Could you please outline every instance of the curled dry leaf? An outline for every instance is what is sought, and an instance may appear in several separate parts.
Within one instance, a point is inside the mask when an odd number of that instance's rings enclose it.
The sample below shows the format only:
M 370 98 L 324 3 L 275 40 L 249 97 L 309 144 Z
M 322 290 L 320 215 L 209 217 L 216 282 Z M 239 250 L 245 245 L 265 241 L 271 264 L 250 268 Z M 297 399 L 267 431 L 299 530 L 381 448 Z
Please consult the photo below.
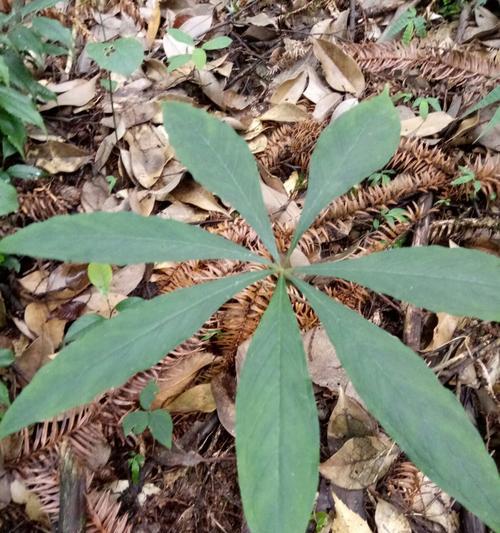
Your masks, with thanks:
M 371 436 L 359 438 L 352 438 L 345 443 L 342 448 L 326 461 L 320 465 L 320 473 L 335 484 L 349 490 L 363 489 L 375 483 L 386 474 L 388 470 L 399 454 L 397 446 L 385 438 Z
M 373 435 L 377 429 L 377 423 L 359 403 L 345 394 L 344 390 L 340 387 L 339 392 L 339 397 L 334 409 L 331 414 L 328 424 L 327 431 L 328 439 L 334 440 L 355 437 L 363 437 Z
M 351 93 L 357 96 L 361 95 L 365 88 L 365 82 L 364 77 L 360 69 L 355 60 L 345 53 L 341 48 L 334 44 L 325 40 L 318 39 L 313 42 L 313 51 L 317 59 L 320 61 L 325 78 L 332 88 L 338 91 Z
M 378 533 L 413 533 L 409 522 L 405 516 L 394 506 L 384 500 L 380 499 L 377 504 L 375 514 L 375 521 Z
M 289 103 L 296 104 L 304 92 L 308 78 L 307 72 L 303 71 L 282 82 L 275 90 L 269 101 L 273 104 Z
M 192 179 L 184 179 L 169 196 L 178 201 L 196 206 L 203 210 L 217 212 L 227 215 L 228 214 L 227 210 L 221 207 L 213 194 Z
M 372 533 L 372 532 L 367 523 L 357 514 L 353 511 L 339 498 L 332 492 L 335 505 L 335 517 L 331 528 L 332 533 Z
M 408 137 L 424 137 L 433 135 L 438 133 L 447 127 L 455 119 L 444 112 L 440 111 L 431 113 L 424 119 L 419 116 L 401 121 L 401 135 Z
M 327 86 L 316 72 L 316 70 L 309 66 L 307 67 L 308 79 L 308 83 L 306 88 L 304 92 L 304 96 L 309 100 L 314 103 L 318 104 L 322 99 L 333 93 L 332 92 L 331 89 Z
M 174 201 L 171 205 L 157 215 L 163 218 L 171 219 L 187 223 L 197 223 L 205 221 L 209 216 L 208 212 L 190 206 L 178 201 Z
M 435 350 L 447 343 L 451 340 L 458 325 L 463 322 L 463 318 L 450 315 L 446 313 L 437 313 L 438 322 L 434 329 L 432 341 L 430 343 L 423 351 L 428 352 Z
M 295 104 L 287 103 L 282 103 L 270 108 L 260 118 L 261 121 L 270 121 L 288 123 L 300 122 L 309 119 L 309 114 L 305 110 Z
M 59 84 L 48 84 L 47 88 L 58 94 L 56 101 L 52 101 L 40 107 L 41 112 L 57 107 L 66 106 L 77 107 L 84 106 L 94 98 L 96 94 L 96 83 L 100 75 L 97 75 L 89 80 L 83 79 L 79 79 L 73 80 Z
M 27 157 L 30 164 L 43 169 L 50 174 L 74 172 L 86 164 L 91 160 L 91 156 L 87 152 L 72 144 L 55 141 L 49 141 L 43 144 L 35 146 L 29 150 Z
M 209 382 L 192 387 L 180 395 L 174 400 L 166 404 L 164 408 L 173 413 L 179 413 L 200 412 L 209 413 L 216 410 L 216 404 L 212 392 L 211 385 Z
M 328 116 L 339 104 L 342 98 L 342 96 L 338 93 L 332 93 L 328 94 L 320 100 L 318 102 L 313 113 L 313 118 L 320 122 L 326 119 Z
M 48 336 L 44 333 L 43 333 L 38 337 L 22 352 L 20 356 L 16 358 L 15 366 L 18 372 L 26 382 L 30 381 L 38 370 L 42 366 L 50 361 L 50 356 L 54 354 L 55 349 L 54 345 Z
M 173 398 L 177 396 L 191 383 L 198 371 L 214 362 L 215 358 L 213 354 L 206 352 L 197 353 L 195 352 L 187 356 L 173 361 L 170 366 L 165 379 L 163 379 L 157 384 L 159 388 L 152 405 L 154 409 L 161 407 Z
M 226 373 L 220 373 L 211 381 L 212 392 L 216 405 L 218 418 L 222 425 L 231 436 L 235 437 L 236 407 L 235 409 L 236 384 L 234 378 Z

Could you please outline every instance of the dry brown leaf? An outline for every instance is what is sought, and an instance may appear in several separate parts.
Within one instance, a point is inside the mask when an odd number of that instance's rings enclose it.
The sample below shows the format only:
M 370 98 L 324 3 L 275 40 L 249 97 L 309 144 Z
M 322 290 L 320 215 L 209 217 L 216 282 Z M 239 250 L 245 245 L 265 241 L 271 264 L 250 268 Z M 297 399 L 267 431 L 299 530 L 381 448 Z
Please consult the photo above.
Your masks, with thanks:
M 401 121 L 401 135 L 408 137 L 424 137 L 433 135 L 438 133 L 448 126 L 455 119 L 444 112 L 441 111 L 429 113 L 425 120 L 419 116 Z
M 339 390 L 339 397 L 334 409 L 331 414 L 328 424 L 327 432 L 328 438 L 332 440 L 355 437 L 363 437 L 372 435 L 376 432 L 377 424 L 365 409 L 355 400 L 346 395 L 341 387 Z
M 29 163 L 43 169 L 50 174 L 65 173 L 75 172 L 91 160 L 91 156 L 87 152 L 72 144 L 54 141 L 50 141 L 46 143 L 32 147 L 29 151 L 27 156 Z
M 432 341 L 430 343 L 423 351 L 427 352 L 435 350 L 447 343 L 451 340 L 457 327 L 463 320 L 463 318 L 450 315 L 446 313 L 436 313 L 438 322 L 434 329 Z
M 114 271 L 113 274 L 112 280 L 109 287 L 109 292 L 124 295 L 128 295 L 137 288 L 143 277 L 145 272 L 145 264 L 132 264 L 134 265 L 129 265 Z
M 205 221 L 209 216 L 208 212 L 190 206 L 178 201 L 175 201 L 168 207 L 159 213 L 158 216 L 167 219 L 171 219 L 187 223 L 197 223 Z
M 204 188 L 197 182 L 190 178 L 188 179 L 184 179 L 170 195 L 175 200 L 190 204 L 205 210 L 217 212 L 227 215 L 228 214 L 227 210 L 221 207 L 213 194 Z
M 89 102 L 96 96 L 96 83 L 100 75 L 97 75 L 89 80 L 83 79 L 71 80 L 73 81 L 63 83 L 56 86 L 49 84 L 48 88 L 53 91 L 59 93 L 56 101 L 52 101 L 40 107 L 40 111 L 45 111 L 55 107 L 68 106 L 78 107 L 86 105 Z
M 160 178 L 155 185 L 150 191 L 157 201 L 166 201 L 169 193 L 177 187 L 184 175 L 186 171 L 185 167 L 176 160 L 172 159 L 166 166 Z
M 146 36 L 146 41 L 148 48 L 151 48 L 154 43 L 157 34 L 159 29 L 161 19 L 160 0 L 155 0 L 150 19 L 149 19 L 147 31 Z
M 303 109 L 295 104 L 287 103 L 283 103 L 272 107 L 260 117 L 260 121 L 269 121 L 289 123 L 300 122 L 309 119 L 309 114 Z
M 112 198 L 108 183 L 103 176 L 98 176 L 100 177 L 85 182 L 82 188 L 81 201 L 81 206 L 85 212 L 92 212 L 104 210 L 105 204 Z
M 372 533 L 367 523 L 357 514 L 344 504 L 345 503 L 332 492 L 332 494 L 335 504 L 335 517 L 332 526 L 332 533 Z
M 55 318 L 51 318 L 51 311 L 47 305 L 40 302 L 32 302 L 26 306 L 25 310 L 24 319 L 27 326 L 36 336 L 43 336 L 49 339 L 54 349 L 58 348 L 62 342 L 64 336 L 64 332 L 66 321 Z
M 413 533 L 409 522 L 405 516 L 394 506 L 384 500 L 380 499 L 377 504 L 375 514 L 375 521 L 378 533 Z
M 320 473 L 326 478 L 341 487 L 350 490 L 364 489 L 375 483 L 386 474 L 391 465 L 398 457 L 399 449 L 387 439 L 383 439 L 380 437 L 371 436 L 359 438 L 353 438 L 347 441 L 338 452 L 320 465 Z
M 247 96 L 240 94 L 233 90 L 229 89 L 222 93 L 223 108 L 227 108 L 239 111 L 246 109 L 252 102 L 254 98 Z
M 281 83 L 275 90 L 270 98 L 270 102 L 273 104 L 289 103 L 296 104 L 304 92 L 308 78 L 307 72 L 303 71 L 299 73 Z
M 165 407 L 169 412 L 176 413 L 200 412 L 209 413 L 216 410 L 216 404 L 212 393 L 211 384 L 209 383 L 203 383 L 195 386 L 181 394 L 174 400 L 166 404 Z
M 165 378 L 157 383 L 159 390 L 152 404 L 152 408 L 158 408 L 182 392 L 191 382 L 198 371 L 214 362 L 215 357 L 212 353 L 205 352 L 195 353 L 174 361 L 170 366 Z
M 313 118 L 320 122 L 326 119 L 328 116 L 336 107 L 341 101 L 342 97 L 339 93 L 330 93 L 321 99 L 317 104 L 313 113 Z
M 306 98 L 312 102 L 317 104 L 319 101 L 332 93 L 331 89 L 326 85 L 316 72 L 316 70 L 308 66 L 307 70 L 308 76 L 308 83 L 306 88 L 303 94 Z
M 357 105 L 359 102 L 357 98 L 347 98 L 338 104 L 335 108 L 330 120 L 330 124 L 337 119 L 343 114 Z
M 351 93 L 360 96 L 363 92 L 365 88 L 365 82 L 364 77 L 357 63 L 338 46 L 330 42 L 319 39 L 313 41 L 313 52 L 322 65 L 323 73 L 327 81 L 334 90 Z
M 151 191 L 139 191 L 135 189 L 130 190 L 128 195 L 128 199 L 130 206 L 130 210 L 137 214 L 144 216 L 148 216 L 152 213 L 155 203 L 155 197 Z
M 20 375 L 28 382 L 31 380 L 40 367 L 50 361 L 50 356 L 54 354 L 55 348 L 49 337 L 43 333 L 34 340 L 20 356 L 16 358 L 15 366 Z
M 224 373 L 220 373 L 211 382 L 213 396 L 216 404 L 218 417 L 222 425 L 231 436 L 235 437 L 236 409 L 235 406 L 236 384 L 234 378 L 228 374 Z
M 222 109 L 224 109 L 225 105 L 224 101 L 223 88 L 222 84 L 218 81 L 214 74 L 205 69 L 201 71 L 196 70 L 194 73 L 194 76 L 197 80 L 203 93 L 213 102 Z

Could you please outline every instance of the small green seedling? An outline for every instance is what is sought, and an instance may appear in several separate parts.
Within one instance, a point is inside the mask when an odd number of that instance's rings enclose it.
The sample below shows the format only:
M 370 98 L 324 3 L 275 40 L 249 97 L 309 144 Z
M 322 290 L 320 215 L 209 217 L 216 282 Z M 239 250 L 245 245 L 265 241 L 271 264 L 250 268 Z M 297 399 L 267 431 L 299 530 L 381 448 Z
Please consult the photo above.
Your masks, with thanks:
M 109 292 L 109 288 L 111 283 L 113 274 L 111 266 L 108 264 L 94 263 L 90 263 L 87 268 L 87 273 L 89 280 L 101 293 L 105 295 Z
M 140 404 L 143 410 L 139 410 L 128 413 L 122 420 L 123 431 L 126 436 L 133 433 L 137 435 L 142 433 L 148 428 L 155 439 L 165 447 L 170 448 L 172 444 L 172 437 L 173 425 L 171 417 L 169 413 L 162 409 L 151 410 L 151 406 L 158 391 L 158 387 L 154 381 L 150 381 L 142 391 L 140 395 Z
M 145 463 L 145 457 L 141 454 L 133 453 L 131 457 L 128 460 L 128 464 L 130 472 L 131 480 L 133 485 L 138 485 L 140 480 L 140 472 Z
M 433 97 L 417 97 L 413 103 L 413 107 L 418 109 L 420 117 L 425 120 L 428 116 L 430 107 L 436 111 L 442 111 L 441 106 L 438 99 Z
M 192 48 L 191 52 L 170 57 L 168 61 L 169 62 L 168 71 L 171 72 L 179 68 L 192 61 L 195 66 L 198 70 L 202 70 L 205 66 L 207 62 L 207 51 L 217 50 L 226 48 L 232 43 L 232 39 L 226 36 L 222 36 L 216 37 L 204 43 L 199 47 L 197 47 L 193 38 L 187 33 L 175 28 L 170 28 L 168 33 L 173 39 Z
M 458 178 L 454 179 L 451 183 L 451 185 L 456 187 L 462 185 L 471 184 L 472 186 L 471 198 L 476 198 L 477 194 L 481 189 L 481 181 L 477 180 L 475 174 L 473 170 L 469 168 L 464 166 L 459 166 L 460 174 Z
M 388 185 L 391 181 L 391 177 L 397 173 L 393 170 L 389 169 L 385 169 L 379 172 L 376 172 L 369 176 L 368 180 L 371 186 L 381 185 L 384 186 Z
M 383 40 L 388 40 L 396 38 L 402 31 L 402 42 L 406 45 L 410 44 L 415 35 L 421 38 L 425 37 L 427 33 L 426 28 L 426 21 L 423 16 L 417 15 L 417 11 L 415 7 L 411 7 L 401 14 L 388 28 L 383 37 Z
M 383 208 L 380 213 L 382 219 L 389 224 L 390 227 L 393 228 L 396 222 L 405 222 L 409 220 L 409 216 L 408 212 L 404 209 L 400 208 L 392 208 L 394 209 Z M 373 222 L 374 229 L 378 229 L 380 225 L 381 219 L 375 219 Z

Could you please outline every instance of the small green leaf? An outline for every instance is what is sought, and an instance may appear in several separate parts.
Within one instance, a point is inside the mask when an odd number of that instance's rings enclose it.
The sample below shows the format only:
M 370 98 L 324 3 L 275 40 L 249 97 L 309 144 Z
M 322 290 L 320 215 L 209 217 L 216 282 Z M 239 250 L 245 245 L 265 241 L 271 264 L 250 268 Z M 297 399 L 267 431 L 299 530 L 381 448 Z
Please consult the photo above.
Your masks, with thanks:
M 142 45 L 137 39 L 131 38 L 120 38 L 112 42 L 98 43 L 90 43 L 86 45 L 86 50 L 90 58 L 94 60 L 102 69 L 118 73 L 126 77 L 130 76 L 134 72 L 139 68 L 143 61 L 144 57 L 144 51 Z
M 399 116 L 388 94 L 384 93 L 361 103 L 339 117 L 321 133 L 311 159 L 309 177 L 309 184 L 305 204 L 292 241 L 290 252 L 295 247 L 300 237 L 323 208 L 327 206 L 334 198 L 346 192 L 353 186 L 385 165 L 390 159 L 398 147 L 400 136 L 400 121 Z
M 245 516 L 251 531 L 256 532 L 291 533 L 304 533 L 308 524 L 317 488 L 319 455 L 319 432 L 316 406 L 299 329 L 288 296 L 284 280 L 281 276 L 268 308 L 265 312 L 251 342 L 244 364 L 237 391 L 236 406 L 236 441 L 238 476 Z
M 191 60 L 192 55 L 190 54 L 181 54 L 172 57 L 168 59 L 169 63 L 168 68 L 167 67 L 168 72 L 171 72 L 183 66 Z
M 138 410 L 139 411 L 133 411 L 129 413 L 123 418 L 122 423 L 123 431 L 125 436 L 132 434 L 132 433 L 138 435 L 144 432 L 148 425 L 149 416 L 147 412 L 142 411 Z
M 134 454 L 133 457 L 128 460 L 128 464 L 130 469 L 131 475 L 131 480 L 134 485 L 138 484 L 140 480 L 140 470 L 145 463 L 145 457 L 140 454 Z
M 16 189 L 10 184 L 4 181 L 0 180 L 0 217 L 11 213 L 16 212 L 19 207 Z
M 441 111 L 441 107 L 440 103 L 438 99 L 433 97 L 428 97 L 427 100 L 430 105 L 434 110 L 434 111 L 439 112 Z
M 378 42 L 386 42 L 392 40 L 398 36 L 407 27 L 411 20 L 415 17 L 417 11 L 413 8 L 410 8 L 405 11 L 397 18 L 393 21 L 382 35 L 378 40 Z
M 207 61 L 206 51 L 201 48 L 195 48 L 193 51 L 191 58 L 193 62 L 198 70 L 202 70 L 205 66 Z
M 429 104 L 427 100 L 426 99 L 422 99 L 419 103 L 419 114 L 421 118 L 425 120 L 428 116 L 429 112 Z
M 173 349 L 196 332 L 210 316 L 227 300 L 247 286 L 269 275 L 270 271 L 261 270 L 214 281 L 169 293 L 145 302 L 97 325 L 79 339 L 61 350 L 55 359 L 38 370 L 31 382 L 23 389 L 5 415 L 0 425 L 0 439 L 34 422 L 49 419 L 66 410 L 91 401 L 102 392 L 121 385 L 131 376 L 154 365 Z
M 9 86 L 10 82 L 9 68 L 8 67 L 3 57 L 4 56 L 0 56 L 0 80 L 4 85 Z
M 342 364 L 371 413 L 376 416 L 389 435 L 396 441 L 418 468 L 445 491 L 496 531 L 500 529 L 500 481 L 495 463 L 486 450 L 482 439 L 460 404 L 452 393 L 444 388 L 423 360 L 394 337 L 309 285 L 299 280 L 292 280 L 309 301 L 324 326 Z
M 494 114 L 488 123 L 483 129 L 476 141 L 480 138 L 484 136 L 486 134 L 492 129 L 499 124 L 500 124 L 500 107 L 498 107 L 495 112 Z
M 105 320 L 105 318 L 99 315 L 95 314 L 88 314 L 80 317 L 69 327 L 64 339 L 66 344 L 72 342 L 83 335 L 91 330 L 91 329 Z
M 20 164 L 10 166 L 7 170 L 7 172 L 11 178 L 16 178 L 26 180 L 32 180 L 37 179 L 46 175 L 45 171 L 36 167 L 30 165 Z
M 480 101 L 468 108 L 465 112 L 460 118 L 464 118 L 473 113 L 483 108 L 498 102 L 500 99 L 500 85 L 498 85 L 493 89 L 484 97 Z
M 169 30 L 168 28 L 168 33 L 172 38 L 181 43 L 192 46 L 196 45 L 193 39 L 190 35 L 183 31 L 175 28 L 170 28 Z
M 167 448 L 171 448 L 172 444 L 173 423 L 170 415 L 167 411 L 160 409 L 149 412 L 149 418 L 148 425 L 152 435 L 159 443 Z
M 0 381 L 0 406 L 10 406 L 10 402 L 9 391 L 7 387 L 3 381 Z
M 22 121 L 0 108 L 0 132 L 4 135 L 19 154 L 24 157 L 24 145 L 26 141 L 26 129 Z M 9 154 L 3 149 L 3 155 L 5 159 Z
M 217 50 L 222 49 L 228 47 L 232 43 L 232 39 L 226 36 L 220 36 L 212 39 L 203 44 L 202 47 L 203 49 L 208 51 L 213 50 Z
M 0 367 L 4 368 L 9 366 L 15 361 L 15 357 L 13 351 L 9 349 L 0 349 Z
M 112 280 L 112 275 L 113 275 L 111 266 L 109 264 L 101 263 L 89 263 L 87 270 L 88 277 L 92 285 L 93 285 L 103 294 L 107 294 L 109 291 L 109 287 Z
M 140 399 L 139 397 L 141 407 L 146 410 L 149 410 L 154 399 L 159 389 L 155 381 L 151 380 L 142 390 L 140 394 Z
M 443 311 L 453 315 L 477 317 L 486 320 L 500 321 L 500 259 L 487 253 L 459 248 L 451 249 L 437 246 L 396 249 L 372 254 L 364 257 L 335 262 L 329 262 L 297 268 L 296 271 L 314 275 L 338 277 L 364 285 L 374 290 L 437 312 Z
M 268 263 L 267 260 L 228 240 L 199 228 L 176 221 L 162 219 L 158 217 L 143 217 L 130 212 L 110 213 L 97 212 L 89 214 L 66 215 L 53 217 L 46 221 L 30 225 L 12 235 L 0 240 L 0 253 L 23 255 L 72 262 L 92 262 L 122 265 L 146 262 L 179 261 L 194 259 L 216 259 L 221 258 Z
M 414 21 L 415 20 L 409 20 L 402 36 L 402 40 L 403 44 L 408 45 L 409 45 L 414 35 L 415 28 Z
M 72 47 L 72 40 L 71 31 L 63 26 L 60 22 L 54 19 L 46 17 L 34 17 L 32 20 L 32 26 L 36 33 L 47 40 L 61 43 L 67 48 Z
M 26 123 L 30 123 L 42 128 L 44 127 L 43 120 L 40 114 L 39 114 L 30 98 L 11 88 L 0 86 L 0 107 L 10 114 Z
M 256 163 L 245 141 L 228 125 L 212 117 L 207 113 L 184 103 L 170 102 L 164 104 L 164 126 L 169 135 L 169 139 L 179 159 L 188 169 L 196 180 L 205 187 L 219 196 L 237 210 L 256 231 L 274 258 L 279 259 L 279 255 L 267 211 L 264 204 L 261 192 L 260 179 Z

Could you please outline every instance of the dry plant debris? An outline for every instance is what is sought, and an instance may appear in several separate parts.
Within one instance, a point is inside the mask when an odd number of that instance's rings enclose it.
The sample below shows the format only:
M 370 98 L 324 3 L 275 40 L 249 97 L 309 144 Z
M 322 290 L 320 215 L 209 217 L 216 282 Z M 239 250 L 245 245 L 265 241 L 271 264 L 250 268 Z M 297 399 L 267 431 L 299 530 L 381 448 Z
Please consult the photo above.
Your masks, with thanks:
M 38 78 L 58 96 L 42 109 L 47 131 L 32 127 L 29 133 L 27 160 L 49 173 L 36 181 L 16 180 L 20 210 L 1 219 L 1 237 L 29 223 L 65 213 L 126 210 L 199 224 L 256 252 L 265 250 L 252 229 L 222 202 L 191 179 L 179 163 L 161 124 L 161 102 L 174 99 L 205 107 L 237 129 L 258 159 L 266 197 L 280 249 L 288 247 L 302 205 L 310 156 L 321 130 L 340 114 L 388 85 L 392 96 L 410 95 L 397 102 L 405 134 L 383 180 L 364 183 L 332 203 L 304 236 L 292 260 L 295 264 L 361 255 L 411 241 L 420 221 L 429 219 L 428 243 L 460 245 L 500 255 L 500 127 L 490 106 L 465 117 L 464 112 L 498 85 L 500 74 L 498 6 L 492 1 L 453 18 L 443 7 L 464 2 L 412 2 L 427 21 L 427 35 L 404 45 L 399 38 L 388 42 L 379 36 L 406 4 L 376 0 L 283 2 L 249 1 L 212 3 L 114 0 L 107 2 L 60 2 L 43 13 L 70 28 L 75 41 L 74 55 L 50 58 Z M 234 439 L 234 397 L 239 371 L 251 336 L 271 297 L 271 285 L 265 280 L 250 287 L 222 307 L 196 336 L 166 356 L 162 362 L 88 405 L 0 442 L 0 531 L 46 531 L 59 520 L 60 454 L 69 446 L 85 475 L 86 532 L 245 531 L 236 478 Z M 470 516 L 412 465 L 369 416 L 319 327 L 315 314 L 294 289 L 291 298 L 303 335 L 323 428 L 321 482 L 312 528 L 322 532 L 398 531 L 462 531 Z M 79 317 L 94 314 L 109 318 L 115 306 L 132 295 L 147 298 L 248 269 L 246 264 L 228 261 L 196 261 L 115 269 L 111 288 L 105 296 L 89 284 L 85 266 L 22 261 L 17 272 L 0 267 L 0 347 L 14 350 L 16 363 L 1 373 L 12 398 L 60 348 L 70 325 Z M 491 452 L 500 444 L 499 326 L 424 312 L 420 345 L 421 355 L 461 400 L 480 429 Z M 316 283 L 334 297 L 397 336 L 404 336 L 405 307 L 348 282 L 317 279 Z M 148 435 L 125 437 L 120 423 L 125 415 L 138 407 L 141 390 L 153 379 L 160 387 L 153 404 L 174 412 L 174 449 L 165 450 Z M 84 51 L 85 44 L 133 36 L 145 48 L 145 61 L 131 78 L 111 74 L 112 93 L 105 89 L 105 80 Z M 228 35 L 233 43 L 226 49 L 209 53 L 207 65 L 198 70 L 191 62 L 167 72 L 165 60 L 182 52 L 168 34 L 169 28 L 181 29 L 199 42 Z M 441 110 L 421 117 L 411 101 L 428 97 L 439 99 Z M 128 461 L 140 454 L 146 459 L 135 480 Z M 422 210 L 418 200 L 429 193 L 433 200 L 431 211 Z M 474 179 L 454 183 L 468 169 Z M 3 0 L 0 11 L 9 12 L 13 3 Z M 355 504 L 342 489 L 350 489 L 357 499 Z

